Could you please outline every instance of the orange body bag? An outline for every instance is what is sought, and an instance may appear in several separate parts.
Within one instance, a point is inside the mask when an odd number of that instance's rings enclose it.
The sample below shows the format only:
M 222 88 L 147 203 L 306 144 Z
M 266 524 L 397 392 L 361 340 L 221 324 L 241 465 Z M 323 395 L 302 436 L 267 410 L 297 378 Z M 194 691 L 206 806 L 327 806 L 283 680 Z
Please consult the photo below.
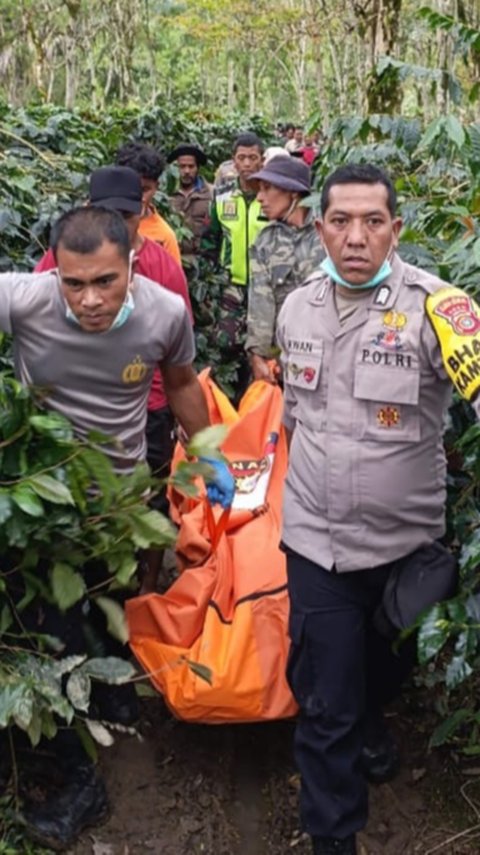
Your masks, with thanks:
M 237 482 L 233 508 L 226 514 L 207 505 L 204 490 L 192 499 L 171 489 L 170 494 L 172 518 L 180 525 L 176 552 L 183 572 L 164 595 L 150 594 L 132 599 L 126 604 L 132 650 L 175 715 L 184 720 L 211 723 L 259 721 L 292 716 L 297 710 L 286 681 L 288 603 L 285 558 L 279 547 L 281 519 L 282 490 L 287 466 L 287 447 L 281 420 L 283 403 L 281 389 L 260 381 L 253 383 L 242 400 L 238 413 L 205 372 L 199 377 L 206 396 L 212 424 L 225 423 L 230 427 L 222 448 Z M 191 667 L 188 662 L 207 667 L 211 674 L 211 686 Z M 183 449 L 177 445 L 173 467 L 184 457 Z

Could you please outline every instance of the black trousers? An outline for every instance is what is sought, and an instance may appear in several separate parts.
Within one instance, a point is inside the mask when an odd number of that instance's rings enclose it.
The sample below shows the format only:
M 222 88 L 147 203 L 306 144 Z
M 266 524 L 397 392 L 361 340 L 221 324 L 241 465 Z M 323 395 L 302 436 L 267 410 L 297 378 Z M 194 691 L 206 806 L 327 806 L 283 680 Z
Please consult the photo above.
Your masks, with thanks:
M 312 836 L 330 836 L 342 839 L 365 827 L 368 813 L 367 783 L 359 766 L 367 716 L 377 714 L 380 708 L 395 697 L 415 661 L 415 642 L 413 638 L 400 647 L 399 653 L 393 653 L 391 642 L 376 632 L 371 618 L 380 601 L 391 566 L 340 574 L 330 571 L 287 549 L 288 584 L 291 608 L 289 629 L 291 644 L 287 675 L 293 693 L 300 707 L 295 736 L 295 757 L 301 776 L 301 812 L 304 829 Z

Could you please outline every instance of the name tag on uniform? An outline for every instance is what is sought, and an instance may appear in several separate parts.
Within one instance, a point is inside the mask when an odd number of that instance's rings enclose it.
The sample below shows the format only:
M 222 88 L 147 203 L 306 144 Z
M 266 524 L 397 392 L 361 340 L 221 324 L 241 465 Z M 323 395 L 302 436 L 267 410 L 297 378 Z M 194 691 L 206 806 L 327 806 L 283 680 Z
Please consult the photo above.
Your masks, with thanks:
M 238 219 L 237 202 L 233 199 L 229 200 L 225 200 L 222 204 L 222 217 L 225 219 Z

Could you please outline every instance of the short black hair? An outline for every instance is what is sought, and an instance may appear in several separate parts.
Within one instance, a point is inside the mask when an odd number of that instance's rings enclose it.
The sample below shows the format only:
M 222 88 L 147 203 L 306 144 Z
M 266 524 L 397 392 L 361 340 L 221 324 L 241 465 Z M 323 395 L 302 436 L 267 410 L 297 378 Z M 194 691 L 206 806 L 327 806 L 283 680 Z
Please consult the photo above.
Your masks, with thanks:
M 233 154 L 235 154 L 237 150 L 240 146 L 245 147 L 251 147 L 255 146 L 259 148 L 260 153 L 263 153 L 264 149 L 264 145 L 262 140 L 253 132 L 245 132 L 238 135 L 233 145 Z
M 380 168 L 372 164 L 348 164 L 338 168 L 327 177 L 323 186 L 321 196 L 321 213 L 323 217 L 328 209 L 330 189 L 337 184 L 362 183 L 372 185 L 378 183 L 383 184 L 387 190 L 387 206 L 392 217 L 395 216 L 397 203 L 396 192 L 392 182 L 388 175 Z
M 116 157 L 116 164 L 119 166 L 125 166 L 129 167 L 142 177 L 157 181 L 165 169 L 166 163 L 164 156 L 153 147 L 142 143 L 133 141 L 126 144 L 119 148 Z
M 128 231 L 123 218 L 118 211 L 100 207 L 85 206 L 65 212 L 55 223 L 52 230 L 50 244 L 55 256 L 59 246 L 63 246 L 67 250 L 84 255 L 96 252 L 105 240 L 116 245 L 121 256 L 128 262 L 130 250 L 130 241 Z
M 295 128 L 294 124 L 292 123 L 287 123 L 284 128 L 285 132 L 286 132 L 289 130 L 294 130 Z

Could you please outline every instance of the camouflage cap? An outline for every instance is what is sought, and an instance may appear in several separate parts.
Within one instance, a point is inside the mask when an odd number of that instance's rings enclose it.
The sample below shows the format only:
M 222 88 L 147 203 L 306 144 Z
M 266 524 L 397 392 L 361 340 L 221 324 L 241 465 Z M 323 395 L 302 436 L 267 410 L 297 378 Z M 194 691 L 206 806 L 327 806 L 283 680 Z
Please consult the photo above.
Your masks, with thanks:
M 294 158 L 277 155 L 269 160 L 267 164 L 259 171 L 249 176 L 248 180 L 262 180 L 268 182 L 277 187 L 290 192 L 311 193 L 311 175 L 309 167 L 303 162 Z

